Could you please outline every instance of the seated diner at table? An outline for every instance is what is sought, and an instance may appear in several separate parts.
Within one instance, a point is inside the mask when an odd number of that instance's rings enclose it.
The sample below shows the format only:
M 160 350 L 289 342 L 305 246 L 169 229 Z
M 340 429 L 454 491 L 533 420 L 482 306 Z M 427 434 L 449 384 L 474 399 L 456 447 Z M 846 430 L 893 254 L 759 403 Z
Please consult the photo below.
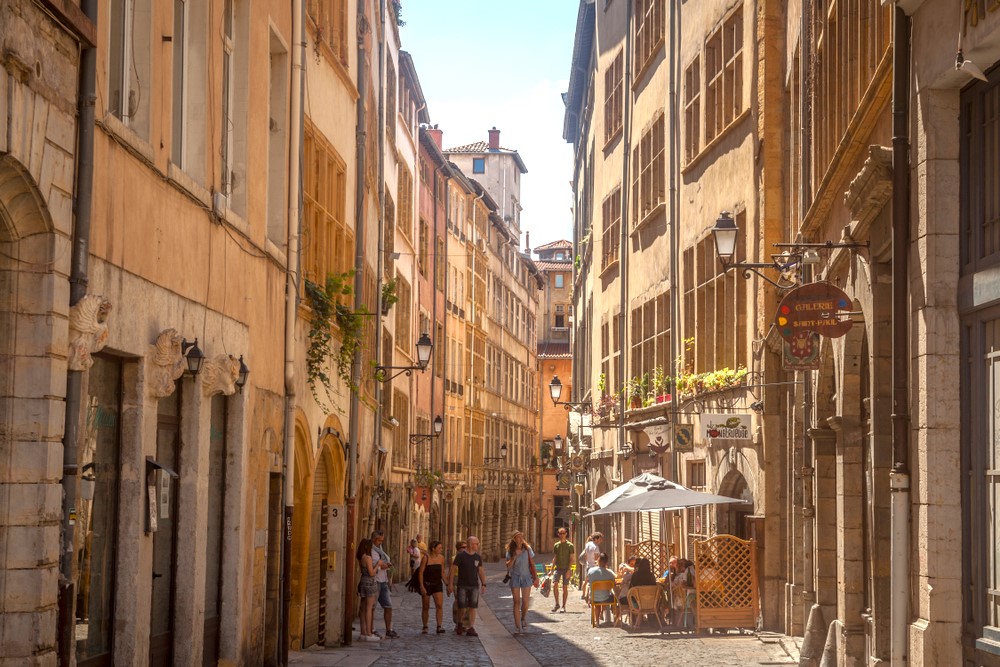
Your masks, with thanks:
M 599 557 L 596 566 L 589 569 L 586 575 L 586 579 L 588 583 L 592 583 L 596 581 L 616 581 L 615 573 L 608 569 L 609 557 L 606 552 L 602 552 Z M 614 591 L 597 590 L 593 592 L 593 599 L 595 603 L 608 602 L 613 600 Z
M 619 564 L 617 571 L 616 583 L 618 584 L 619 603 L 625 605 L 627 596 L 635 566 L 638 556 L 632 555 L 626 560 Z

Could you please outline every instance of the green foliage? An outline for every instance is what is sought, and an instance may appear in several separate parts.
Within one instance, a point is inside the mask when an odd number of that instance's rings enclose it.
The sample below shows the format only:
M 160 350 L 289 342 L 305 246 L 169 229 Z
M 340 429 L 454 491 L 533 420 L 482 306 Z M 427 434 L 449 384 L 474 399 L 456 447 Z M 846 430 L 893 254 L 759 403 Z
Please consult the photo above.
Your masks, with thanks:
M 692 395 L 734 388 L 744 383 L 749 371 L 743 367 L 732 369 L 726 367 L 718 370 L 696 374 L 682 373 L 676 378 L 676 390 L 679 395 Z
M 391 278 L 383 284 L 381 290 L 381 308 L 383 315 L 386 315 L 391 307 L 398 302 L 399 298 L 396 292 L 397 288 L 397 284 L 395 278 Z
M 354 311 L 342 302 L 343 298 L 352 294 L 351 283 L 355 272 L 351 270 L 340 274 L 328 274 L 323 285 L 305 279 L 305 295 L 312 312 L 310 321 L 309 344 L 306 357 L 307 365 L 307 379 L 314 397 L 320 405 L 325 405 L 318 392 L 318 387 L 322 385 L 329 399 L 332 389 L 332 379 L 328 370 L 331 358 L 336 368 L 336 374 L 351 391 L 358 391 L 357 386 L 353 384 L 351 371 L 355 352 L 359 347 L 363 328 L 363 317 L 368 313 Z M 335 326 L 339 331 L 340 344 L 337 348 L 333 331 Z
M 597 388 L 599 392 L 603 395 L 607 388 L 607 379 L 605 373 L 601 373 L 598 378 Z
M 418 487 L 439 488 L 444 487 L 444 476 L 442 471 L 438 470 L 433 470 L 421 469 L 416 472 L 414 476 L 414 482 Z
M 402 27 L 406 25 L 404 20 L 402 18 L 402 0 L 391 0 L 391 7 L 393 11 L 395 18 L 397 26 Z

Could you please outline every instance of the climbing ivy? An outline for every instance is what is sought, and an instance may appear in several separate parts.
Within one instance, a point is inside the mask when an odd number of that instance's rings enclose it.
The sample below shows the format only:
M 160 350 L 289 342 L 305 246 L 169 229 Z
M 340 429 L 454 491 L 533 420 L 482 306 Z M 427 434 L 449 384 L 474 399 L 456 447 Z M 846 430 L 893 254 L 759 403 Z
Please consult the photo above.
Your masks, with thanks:
M 340 274 L 328 274 L 323 285 L 305 279 L 305 295 L 312 312 L 310 322 L 309 345 L 306 357 L 308 382 L 313 395 L 319 404 L 326 405 L 319 395 L 319 386 L 323 387 L 328 399 L 331 395 L 332 379 L 329 371 L 331 359 L 335 365 L 337 377 L 354 393 L 359 389 L 352 381 L 352 368 L 354 356 L 361 343 L 365 310 L 355 311 L 343 303 L 344 297 L 352 295 L 352 281 L 355 274 L 354 269 Z M 334 332 L 335 326 L 339 333 L 339 347 L 337 347 Z

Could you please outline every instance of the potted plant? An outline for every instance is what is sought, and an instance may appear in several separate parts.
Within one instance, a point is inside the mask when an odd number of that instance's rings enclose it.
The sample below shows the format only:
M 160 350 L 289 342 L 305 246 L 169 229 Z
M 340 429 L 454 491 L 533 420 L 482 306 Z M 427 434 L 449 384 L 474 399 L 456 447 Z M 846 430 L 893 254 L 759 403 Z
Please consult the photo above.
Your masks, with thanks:
M 651 394 L 654 398 L 657 404 L 663 403 L 671 398 L 670 389 L 673 380 L 666 375 L 662 366 L 658 366 L 654 369 L 651 381 Z
M 390 309 L 399 299 L 396 293 L 396 287 L 397 287 L 395 278 L 391 278 L 384 283 L 383 284 L 381 290 L 381 312 L 383 316 L 387 316 Z
M 643 378 L 633 377 L 628 380 L 623 388 L 626 397 L 629 403 L 629 407 L 633 409 L 642 407 L 642 402 L 643 390 L 645 383 Z

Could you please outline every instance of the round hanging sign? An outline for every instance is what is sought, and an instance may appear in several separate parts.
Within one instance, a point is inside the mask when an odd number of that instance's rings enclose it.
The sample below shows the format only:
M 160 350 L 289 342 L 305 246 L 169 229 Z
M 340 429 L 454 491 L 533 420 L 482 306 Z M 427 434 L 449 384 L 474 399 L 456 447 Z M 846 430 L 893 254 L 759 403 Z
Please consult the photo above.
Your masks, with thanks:
M 844 311 L 851 311 L 852 301 L 843 290 L 828 282 L 816 282 L 803 285 L 788 292 L 781 301 L 776 314 L 775 321 L 779 334 L 787 341 L 799 338 L 806 332 L 812 332 L 826 337 L 835 338 L 843 336 L 851 329 L 853 322 L 849 317 L 844 317 Z

